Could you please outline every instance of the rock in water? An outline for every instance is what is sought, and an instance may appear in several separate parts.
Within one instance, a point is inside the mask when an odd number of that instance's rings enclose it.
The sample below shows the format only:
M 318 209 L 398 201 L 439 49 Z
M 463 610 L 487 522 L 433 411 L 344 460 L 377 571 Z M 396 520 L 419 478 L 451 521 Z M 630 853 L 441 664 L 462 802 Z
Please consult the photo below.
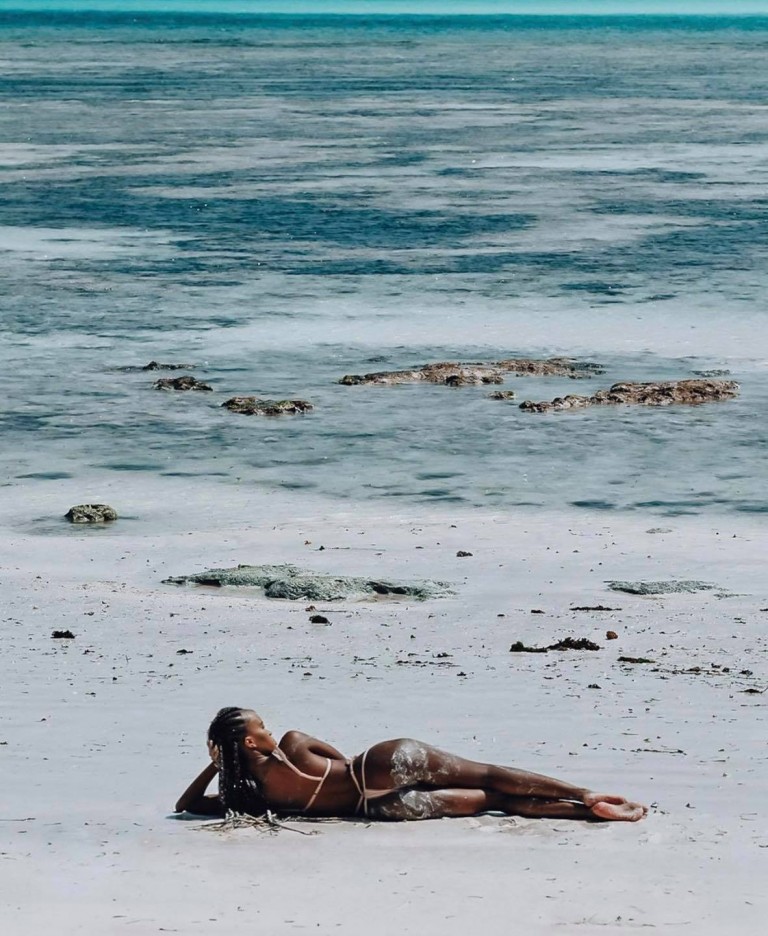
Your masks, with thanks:
M 492 384 L 500 384 L 504 382 L 504 375 L 499 372 L 491 371 L 486 373 L 469 371 L 460 371 L 445 378 L 444 382 L 446 386 L 456 387 L 485 385 Z
M 608 391 L 598 391 L 592 399 L 601 404 L 628 404 L 658 406 L 664 406 L 676 404 L 697 405 L 704 403 L 729 399 L 736 397 L 739 391 L 739 385 L 735 380 L 690 379 L 686 380 L 652 383 L 634 383 L 630 382 L 614 384 Z
M 187 391 L 191 390 L 198 391 L 213 391 L 212 386 L 189 375 L 185 375 L 177 378 L 162 378 L 157 380 L 154 385 L 154 389 L 164 390 Z
M 285 414 L 303 414 L 314 409 L 313 404 L 305 400 L 298 399 L 290 400 L 280 400 L 260 399 L 249 395 L 249 397 L 234 397 L 224 402 L 222 406 L 233 412 L 248 415 L 278 416 Z
M 187 576 L 172 577 L 164 580 L 164 584 L 196 584 L 214 586 L 248 586 L 262 588 L 266 597 L 293 600 L 315 600 L 322 601 L 339 600 L 352 597 L 373 597 L 379 595 L 401 595 L 420 600 L 447 596 L 454 593 L 447 583 L 432 581 L 406 583 L 372 580 L 356 577 L 340 577 L 324 575 L 301 569 L 292 564 L 255 566 L 243 565 L 227 569 L 213 569 Z
M 540 413 L 584 408 L 595 404 L 593 398 L 579 395 L 567 395 L 563 397 L 557 397 L 550 401 L 544 401 L 536 402 L 527 400 L 520 404 L 520 409 L 527 412 L 536 412 Z
M 161 363 L 153 360 L 140 369 L 146 371 L 167 370 L 189 370 L 194 368 L 194 365 L 183 363 Z
M 520 409 L 529 412 L 554 412 L 582 408 L 595 405 L 642 405 L 646 406 L 693 405 L 730 399 L 738 395 L 739 385 L 736 381 L 707 379 L 691 379 L 687 380 L 648 383 L 623 382 L 614 384 L 607 390 L 600 390 L 591 396 L 569 395 L 555 398 L 551 401 L 536 402 L 527 400 L 520 405 Z
M 563 357 L 543 360 L 529 359 L 509 359 L 487 363 L 479 362 L 442 362 L 427 364 L 410 370 L 376 372 L 363 375 L 352 374 L 342 377 L 338 382 L 343 385 L 369 384 L 390 385 L 426 382 L 451 386 L 459 386 L 503 383 L 505 374 L 515 374 L 519 376 L 565 376 L 576 378 L 604 372 L 599 365 L 588 362 L 579 363 Z
M 84 504 L 71 507 L 65 515 L 66 519 L 73 523 L 98 523 L 114 521 L 118 519 L 118 514 L 113 508 L 105 504 Z
M 375 384 L 380 385 L 393 385 L 423 382 L 453 386 L 461 386 L 503 383 L 504 375 L 501 369 L 492 365 L 480 363 L 442 362 L 420 366 L 410 370 L 378 372 L 361 375 L 347 375 L 338 380 L 341 385 Z
M 505 390 L 503 391 L 495 391 L 489 394 L 488 395 L 488 399 L 499 401 L 515 400 L 516 395 L 515 391 L 509 390 Z
M 559 357 L 548 359 L 508 359 L 494 362 L 495 365 L 504 371 L 519 376 L 564 376 L 574 379 L 580 379 L 604 373 L 604 367 L 594 362 L 581 362 L 568 358 Z

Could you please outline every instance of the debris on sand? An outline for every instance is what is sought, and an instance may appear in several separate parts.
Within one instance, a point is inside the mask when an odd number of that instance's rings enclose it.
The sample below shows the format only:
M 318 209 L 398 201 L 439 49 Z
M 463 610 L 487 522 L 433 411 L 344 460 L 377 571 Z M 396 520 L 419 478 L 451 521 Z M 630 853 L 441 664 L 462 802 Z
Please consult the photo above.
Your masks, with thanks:
M 546 653 L 550 651 L 584 650 L 589 651 L 597 651 L 601 649 L 599 645 L 585 638 L 578 638 L 568 637 L 546 647 L 531 647 L 527 646 L 521 641 L 517 641 L 510 646 L 509 652 L 518 653 Z
M 652 664 L 657 662 L 651 659 L 642 657 L 620 656 L 616 659 L 620 662 L 632 664 Z
M 472 557 L 473 553 L 463 550 L 458 550 L 456 554 L 457 558 Z
M 212 586 L 233 586 L 262 588 L 266 597 L 293 600 L 305 600 L 326 601 L 357 597 L 370 598 L 378 596 L 402 596 L 420 600 L 447 596 L 455 594 L 447 583 L 429 580 L 404 583 L 353 577 L 329 576 L 301 569 L 290 564 L 276 565 L 251 565 L 241 564 L 234 568 L 222 569 L 213 569 L 187 576 L 172 577 L 163 580 L 163 584 L 194 584 Z
M 232 412 L 247 415 L 278 416 L 288 414 L 302 414 L 312 411 L 315 407 L 308 401 L 299 399 L 287 400 L 279 400 L 263 399 L 252 396 L 245 397 L 232 397 L 221 405 Z
M 323 615 L 319 614 L 314 614 L 309 617 L 309 622 L 315 624 L 329 625 L 331 623 L 328 618 Z
M 570 611 L 579 612 L 610 612 L 623 610 L 620 608 L 613 608 L 601 605 L 594 606 L 576 606 L 569 609 Z
M 67 629 L 68 630 L 54 630 L 51 635 L 52 639 L 74 639 L 75 635 L 71 631 Z
M 693 580 L 669 580 L 665 581 L 639 581 L 635 582 L 621 581 L 607 581 L 609 590 L 637 595 L 655 595 L 681 593 L 696 593 L 702 591 L 712 590 L 719 587 L 711 584 Z
M 527 399 L 519 406 L 522 411 L 541 413 L 578 409 L 598 405 L 626 405 L 665 406 L 677 404 L 694 405 L 731 399 L 738 395 L 739 385 L 736 381 L 704 379 L 642 383 L 634 382 L 616 383 L 607 390 L 600 390 L 592 396 L 568 395 L 548 401 L 535 402 Z
M 547 647 L 533 647 L 525 645 L 522 641 L 517 641 L 512 644 L 509 649 L 509 652 L 514 653 L 546 653 L 550 649 Z
M 213 387 L 205 382 L 201 381 L 190 375 L 185 375 L 175 378 L 161 378 L 154 382 L 154 388 L 159 390 L 180 391 L 213 391 Z
M 578 650 L 597 651 L 602 648 L 596 643 L 585 638 L 577 638 L 568 637 L 550 646 L 548 649 L 560 651 L 571 650 Z
M 614 640 L 618 639 L 618 634 L 614 631 L 609 629 L 606 633 L 606 640 Z
M 65 519 L 77 524 L 111 522 L 118 519 L 118 514 L 111 506 L 104 504 L 82 504 L 71 507 L 65 515 Z

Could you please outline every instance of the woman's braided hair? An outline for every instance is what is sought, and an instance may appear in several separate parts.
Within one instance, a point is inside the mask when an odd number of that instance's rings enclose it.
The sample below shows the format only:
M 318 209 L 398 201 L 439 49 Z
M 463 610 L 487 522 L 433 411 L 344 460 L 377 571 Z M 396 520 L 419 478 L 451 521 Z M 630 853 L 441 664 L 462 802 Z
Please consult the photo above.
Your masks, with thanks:
M 258 817 L 267 811 L 267 805 L 262 795 L 258 784 L 251 774 L 240 744 L 246 733 L 247 716 L 252 715 L 251 710 L 238 707 L 227 707 L 221 709 L 210 724 L 208 731 L 208 742 L 218 750 L 217 763 L 219 770 L 219 797 L 226 810 Z

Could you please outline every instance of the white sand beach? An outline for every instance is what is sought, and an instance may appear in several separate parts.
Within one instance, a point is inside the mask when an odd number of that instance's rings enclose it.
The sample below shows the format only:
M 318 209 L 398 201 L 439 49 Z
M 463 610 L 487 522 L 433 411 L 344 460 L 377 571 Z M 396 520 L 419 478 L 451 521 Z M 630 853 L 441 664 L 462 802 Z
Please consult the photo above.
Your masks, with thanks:
M 547 933 L 602 934 L 648 929 L 668 934 L 761 933 L 767 858 L 766 693 L 766 650 L 765 530 L 752 518 L 655 518 L 601 514 L 386 512 L 379 505 L 348 512 L 340 505 L 222 488 L 216 502 L 204 491 L 111 482 L 97 492 L 126 516 L 107 530 L 54 525 L 83 487 L 63 480 L 38 487 L 24 503 L 4 488 L 0 568 L 2 604 L 0 760 L 4 777 L 0 886 L 5 934 L 288 933 Z M 474 758 L 520 766 L 653 804 L 648 819 L 636 824 L 598 824 L 492 816 L 416 823 L 288 822 L 296 832 L 214 831 L 170 813 L 176 797 L 206 762 L 204 731 L 218 707 L 230 704 L 253 706 L 276 734 L 295 726 L 324 738 L 351 754 L 384 737 L 415 736 Z M 289 562 L 320 572 L 452 581 L 457 596 L 424 602 L 384 600 L 318 604 L 330 625 L 310 624 L 305 602 L 272 601 L 248 590 L 162 585 L 163 577 L 240 563 Z M 717 588 L 693 594 L 638 596 L 608 591 L 605 582 L 613 580 L 701 580 Z M 568 635 L 596 640 L 599 652 L 509 653 L 511 642 L 545 645 Z M 53 629 L 70 629 L 75 639 L 52 640 Z M 648 658 L 653 663 L 621 663 L 619 656 Z M 600 604 L 612 611 L 571 611 Z

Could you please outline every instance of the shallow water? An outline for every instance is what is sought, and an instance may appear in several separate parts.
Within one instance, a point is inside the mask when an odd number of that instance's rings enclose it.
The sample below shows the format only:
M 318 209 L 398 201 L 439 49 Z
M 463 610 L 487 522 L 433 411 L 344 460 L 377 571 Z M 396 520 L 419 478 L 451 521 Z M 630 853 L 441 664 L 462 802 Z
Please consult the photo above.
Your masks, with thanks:
M 0 363 L 2 483 L 24 491 L 68 479 L 157 478 L 282 488 L 358 501 L 372 499 L 512 509 L 524 505 L 693 513 L 768 510 L 766 268 L 765 56 L 768 20 L 608 20 L 43 16 L 0 14 L 0 217 Z M 697 408 L 601 409 L 540 417 L 486 398 L 490 388 L 338 386 L 342 374 L 408 367 L 430 361 L 557 355 L 600 361 L 607 374 L 585 381 L 508 377 L 520 400 L 590 392 L 620 379 L 681 379 L 703 369 L 727 369 L 743 386 L 739 400 Z M 270 420 L 230 415 L 219 404 L 234 394 L 308 398 L 317 405 L 311 416 Z M 157 375 L 118 369 L 155 360 L 193 362 L 215 393 L 167 394 L 151 389 Z

